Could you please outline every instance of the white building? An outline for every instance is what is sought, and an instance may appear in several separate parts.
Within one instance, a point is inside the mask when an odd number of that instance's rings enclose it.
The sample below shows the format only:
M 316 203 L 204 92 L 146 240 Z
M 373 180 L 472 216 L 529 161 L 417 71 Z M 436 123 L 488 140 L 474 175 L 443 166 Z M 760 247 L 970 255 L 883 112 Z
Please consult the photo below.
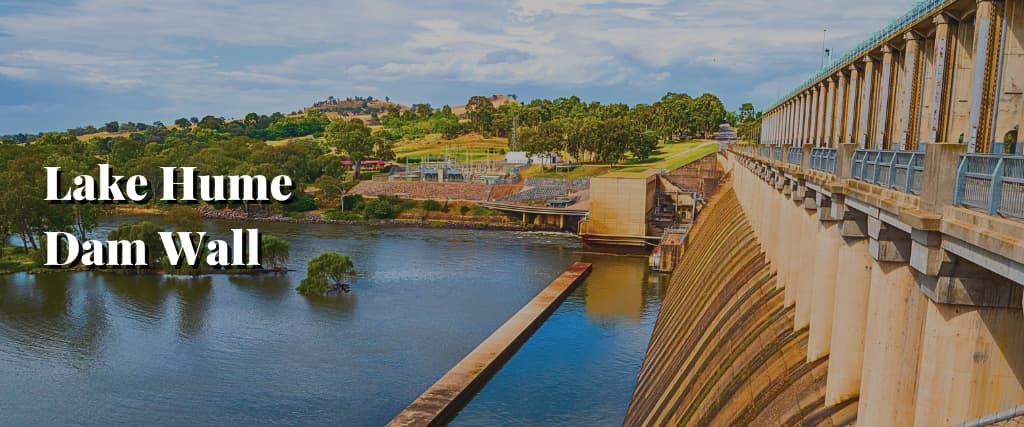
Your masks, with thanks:
M 524 165 L 534 164 L 549 165 L 557 163 L 561 160 L 557 154 L 535 154 L 529 157 L 526 152 L 520 151 L 513 151 L 507 153 L 505 157 L 505 162 L 509 164 Z

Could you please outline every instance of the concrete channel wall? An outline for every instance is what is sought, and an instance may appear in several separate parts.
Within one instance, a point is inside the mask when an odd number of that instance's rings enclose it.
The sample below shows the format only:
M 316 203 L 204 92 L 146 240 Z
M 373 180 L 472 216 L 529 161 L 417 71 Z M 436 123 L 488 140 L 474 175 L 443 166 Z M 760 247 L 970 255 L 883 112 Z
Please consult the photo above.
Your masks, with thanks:
M 577 287 L 589 274 L 592 267 L 590 263 L 577 262 L 572 265 L 447 373 L 390 422 L 388 426 L 426 426 L 443 425 L 450 421 L 457 413 L 506 361 L 510 359 L 518 349 Z

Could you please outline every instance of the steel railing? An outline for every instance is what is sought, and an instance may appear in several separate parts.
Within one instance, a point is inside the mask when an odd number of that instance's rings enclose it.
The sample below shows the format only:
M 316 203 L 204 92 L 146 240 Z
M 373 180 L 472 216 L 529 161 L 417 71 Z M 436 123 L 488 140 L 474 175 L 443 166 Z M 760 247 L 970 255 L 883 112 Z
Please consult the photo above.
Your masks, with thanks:
M 854 154 L 851 169 L 851 177 L 857 180 L 898 190 L 909 193 L 920 194 L 925 159 L 925 155 L 921 152 L 880 150 L 857 150 Z
M 970 206 L 986 210 L 991 215 L 999 214 L 1024 219 L 1024 156 L 1009 156 L 994 154 L 968 154 L 961 157 L 957 172 L 956 189 L 954 204 L 958 206 Z
M 814 148 L 811 152 L 810 165 L 811 169 L 830 173 L 834 174 L 836 171 L 836 163 L 838 155 L 838 149 L 824 148 Z
M 844 67 L 851 61 L 860 57 L 874 49 L 879 45 L 889 39 L 902 33 L 906 27 L 921 19 L 935 12 L 951 1 L 948 0 L 919 0 L 912 5 L 910 10 L 900 17 L 893 19 L 882 29 L 873 33 L 867 38 L 839 58 L 828 63 L 828 64 L 791 91 L 781 97 L 773 104 L 764 110 L 768 112 L 795 95 L 801 92 L 825 77 Z
M 787 156 L 787 162 L 790 164 L 799 166 L 802 164 L 803 152 L 802 148 L 798 147 L 792 147 L 788 149 Z

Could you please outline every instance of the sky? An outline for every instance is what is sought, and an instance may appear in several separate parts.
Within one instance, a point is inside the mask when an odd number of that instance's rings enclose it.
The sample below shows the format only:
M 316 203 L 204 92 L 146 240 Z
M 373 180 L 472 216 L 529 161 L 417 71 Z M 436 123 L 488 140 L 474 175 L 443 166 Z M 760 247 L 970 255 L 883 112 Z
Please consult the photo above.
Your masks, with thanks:
M 472 95 L 515 94 L 522 100 L 576 95 L 590 102 L 653 103 L 667 92 L 716 93 L 731 111 L 746 101 L 764 108 L 815 72 L 821 64 L 823 29 L 835 58 L 911 7 L 912 0 L 614 0 L 344 0 L 0 0 L 0 134 L 59 130 L 114 120 L 149 123 L 193 116 L 243 117 L 248 111 L 266 114 L 299 110 L 327 97 L 372 96 L 408 104 L 461 105 Z

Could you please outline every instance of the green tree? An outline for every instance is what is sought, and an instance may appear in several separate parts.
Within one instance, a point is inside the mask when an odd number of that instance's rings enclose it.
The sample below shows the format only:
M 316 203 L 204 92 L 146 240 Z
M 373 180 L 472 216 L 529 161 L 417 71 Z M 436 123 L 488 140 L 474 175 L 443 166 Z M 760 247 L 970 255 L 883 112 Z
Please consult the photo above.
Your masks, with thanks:
M 740 122 L 744 122 L 749 121 L 754 119 L 755 115 L 755 109 L 753 104 L 748 102 L 741 105 L 738 114 Z
M 364 208 L 364 214 L 367 219 L 393 219 L 397 217 L 399 213 L 399 208 L 385 198 L 378 198 L 367 203 Z
M 176 205 L 169 209 L 166 216 L 168 222 L 173 226 L 175 231 L 180 232 L 187 232 L 202 231 L 204 221 L 202 215 L 193 207 L 181 205 Z
M 661 135 L 668 140 L 675 140 L 684 136 L 693 126 L 693 107 L 694 101 L 688 94 L 680 94 L 669 92 L 658 102 L 653 105 L 656 111 L 656 127 Z
M 656 135 L 653 131 L 641 131 L 638 129 L 631 130 L 631 136 L 627 148 L 636 160 L 647 160 L 657 147 L 659 141 Z
M 491 101 L 487 97 L 481 96 L 472 96 L 466 106 L 466 116 L 469 120 L 470 128 L 481 133 L 489 133 L 493 131 L 493 121 L 496 110 Z
M 520 131 L 519 138 L 521 149 L 531 155 L 536 154 L 540 154 L 557 153 L 566 149 L 565 133 L 561 121 L 553 121 L 551 122 L 545 122 L 533 127 L 525 128 Z
M 147 254 L 147 263 L 150 268 L 160 264 L 160 261 L 163 257 L 163 251 L 157 250 L 162 244 L 158 233 L 165 230 L 148 221 L 123 223 L 119 227 L 108 234 L 109 240 L 116 240 L 139 241 L 143 242 L 148 249 Z
M 327 207 L 331 207 L 341 205 L 341 209 L 344 210 L 343 197 L 345 189 L 345 185 L 343 181 L 336 177 L 328 175 L 324 175 L 317 179 L 314 185 L 319 191 L 317 193 L 318 204 Z
M 344 288 L 343 281 L 347 278 L 353 278 L 357 275 L 354 265 L 350 258 L 336 253 L 323 253 L 309 262 L 307 269 L 307 275 L 296 289 L 300 293 L 307 295 L 324 295 L 329 292 Z
M 425 211 L 438 211 L 442 210 L 442 206 L 440 202 L 430 199 L 432 200 L 427 200 L 423 201 L 422 206 Z
M 271 269 L 277 271 L 285 271 L 287 263 L 290 257 L 290 250 L 291 246 L 289 242 L 276 236 L 268 234 L 261 235 L 260 248 L 260 252 L 262 260 Z
M 327 126 L 324 137 L 327 145 L 346 154 L 353 162 L 353 179 L 358 180 L 360 176 L 361 162 L 375 155 L 393 156 L 392 147 L 385 139 L 371 133 L 371 129 L 358 119 L 352 121 L 340 120 L 331 121 Z
M 693 127 L 697 132 L 701 133 L 705 136 L 717 130 L 718 126 L 726 116 L 726 111 L 724 105 L 718 97 L 709 93 L 705 93 L 693 101 Z
M 417 104 L 415 107 L 415 115 L 422 118 L 426 118 L 430 116 L 433 112 L 432 108 L 431 108 L 430 104 Z

